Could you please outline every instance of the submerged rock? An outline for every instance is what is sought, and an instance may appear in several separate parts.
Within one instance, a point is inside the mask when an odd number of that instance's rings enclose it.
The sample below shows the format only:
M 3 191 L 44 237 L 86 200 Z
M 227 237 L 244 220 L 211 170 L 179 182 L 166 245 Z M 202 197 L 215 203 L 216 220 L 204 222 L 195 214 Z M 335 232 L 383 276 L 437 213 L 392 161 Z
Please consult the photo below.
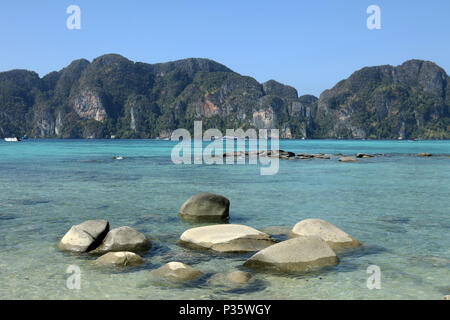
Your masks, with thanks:
M 273 269 L 284 272 L 305 272 L 330 266 L 334 266 L 338 264 L 339 260 L 335 253 L 325 241 L 318 237 L 313 237 L 299 236 L 299 237 L 281 242 L 262 250 L 258 252 L 245 262 L 244 266 L 252 268 Z
M 252 277 L 252 276 L 249 272 L 245 272 L 237 270 L 238 271 L 231 272 L 227 274 L 226 273 L 226 278 L 232 282 L 236 284 L 247 284 L 250 280 Z
M 270 236 L 253 228 L 247 226 L 234 224 L 226 224 L 222 225 L 216 225 L 193 228 L 186 231 L 180 236 L 179 244 L 188 247 L 200 249 L 209 249 L 220 252 L 250 252 L 260 250 L 274 244 L 275 242 Z
M 9 214 L 4 214 L 0 213 L 0 220 L 9 220 L 16 219 L 17 217 L 13 215 Z
M 136 225 L 138 225 L 145 222 L 146 223 L 154 222 L 158 223 L 162 223 L 175 222 L 176 220 L 177 219 L 172 216 L 167 216 L 160 214 L 145 214 L 147 215 L 140 216 L 137 220 Z
M 388 222 L 386 223 L 402 224 L 406 224 L 410 223 L 411 219 L 408 217 L 397 216 L 391 215 L 386 215 L 376 219 L 379 221 Z
M 203 272 L 185 264 L 180 262 L 170 262 L 151 272 L 157 277 L 164 278 L 169 280 L 182 281 L 192 281 L 197 279 L 203 275 Z
M 193 196 L 186 201 L 182 206 L 180 210 L 180 217 L 185 220 L 198 221 L 221 221 L 229 219 L 229 211 L 230 201 L 226 198 L 220 195 L 208 193 L 202 193 Z
M 52 202 L 49 200 L 23 200 L 22 203 L 24 205 L 30 206 L 42 204 L 46 204 Z
M 240 286 L 248 284 L 252 277 L 252 276 L 249 272 L 239 271 L 241 270 L 236 270 L 236 271 L 228 273 L 218 273 L 213 275 L 208 281 L 209 285 L 224 286 L 229 287 Z
M 88 220 L 78 225 L 74 225 L 64 236 L 60 241 L 58 245 L 58 248 L 65 251 L 78 252 L 87 252 L 92 250 L 96 248 L 102 241 L 109 230 L 109 222 L 105 220 Z
M 442 257 L 431 255 L 426 255 L 428 256 L 423 256 L 413 257 L 408 260 L 413 263 L 417 263 L 429 265 L 437 267 L 446 267 L 450 268 L 450 259 L 449 259 Z
M 142 264 L 144 262 L 142 258 L 138 255 L 132 252 L 124 251 L 120 252 L 109 252 L 103 255 L 95 260 L 96 263 L 106 265 L 129 266 L 134 266 Z
M 299 222 L 295 225 L 291 232 L 291 237 L 304 236 L 317 236 L 326 241 L 331 248 L 336 250 L 343 249 L 359 247 L 361 243 L 340 229 L 328 222 L 324 220 L 320 219 L 307 219 Z
M 115 228 L 108 232 L 106 236 L 102 242 L 92 253 L 99 254 L 109 252 L 129 251 L 135 253 L 144 252 L 150 249 L 152 245 L 150 241 L 146 236 L 130 227 L 126 226 Z

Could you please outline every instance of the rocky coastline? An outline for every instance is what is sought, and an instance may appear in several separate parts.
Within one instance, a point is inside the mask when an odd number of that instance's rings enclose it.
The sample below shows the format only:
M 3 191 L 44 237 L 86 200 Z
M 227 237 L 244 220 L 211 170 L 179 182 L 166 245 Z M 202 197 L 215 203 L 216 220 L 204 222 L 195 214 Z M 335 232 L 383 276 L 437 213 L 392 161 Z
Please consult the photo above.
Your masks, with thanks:
M 179 236 L 178 245 L 187 249 L 212 254 L 212 259 L 218 254 L 230 254 L 234 256 L 243 256 L 241 269 L 219 273 L 209 272 L 197 266 L 191 266 L 182 261 L 171 261 L 149 271 L 149 276 L 163 282 L 189 283 L 203 278 L 211 286 L 239 287 L 246 286 L 258 277 L 258 273 L 273 272 L 288 274 L 305 274 L 329 269 L 339 264 L 339 254 L 357 249 L 363 244 L 329 222 L 319 219 L 303 219 L 290 228 L 279 229 L 267 228 L 268 233 L 240 224 L 229 223 L 229 214 L 230 200 L 220 195 L 208 193 L 195 194 L 186 201 L 180 209 L 179 216 L 181 220 L 202 225 L 187 229 Z M 121 269 L 141 266 L 153 257 L 151 237 L 127 226 L 110 229 L 110 222 L 105 220 L 87 220 L 70 228 L 57 245 L 60 250 L 96 258 L 91 262 L 99 268 L 112 267 Z M 277 240 L 276 235 L 284 234 L 285 239 Z M 248 258 L 248 253 L 253 254 Z

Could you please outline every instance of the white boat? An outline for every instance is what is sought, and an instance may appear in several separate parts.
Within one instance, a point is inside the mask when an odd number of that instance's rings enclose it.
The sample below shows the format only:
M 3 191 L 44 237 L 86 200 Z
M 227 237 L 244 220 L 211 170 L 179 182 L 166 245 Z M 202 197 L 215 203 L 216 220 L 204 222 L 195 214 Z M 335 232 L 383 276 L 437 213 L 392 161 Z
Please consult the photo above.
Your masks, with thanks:
M 17 137 L 7 137 L 3 139 L 7 142 L 17 142 L 21 141 L 21 139 Z

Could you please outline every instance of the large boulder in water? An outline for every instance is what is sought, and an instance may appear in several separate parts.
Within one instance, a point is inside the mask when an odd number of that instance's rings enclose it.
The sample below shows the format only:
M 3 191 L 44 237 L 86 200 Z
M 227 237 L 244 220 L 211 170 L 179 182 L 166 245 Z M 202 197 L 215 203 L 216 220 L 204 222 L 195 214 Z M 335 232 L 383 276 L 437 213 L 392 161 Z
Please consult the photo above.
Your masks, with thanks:
M 185 264 L 180 262 L 170 262 L 151 272 L 155 275 L 160 278 L 177 281 L 192 281 L 197 279 L 203 275 L 203 272 Z
M 99 264 L 105 265 L 128 266 L 136 266 L 141 264 L 145 261 L 138 255 L 132 252 L 124 251 L 122 252 L 109 252 L 96 259 L 95 262 Z
M 226 198 L 220 195 L 208 193 L 202 193 L 193 196 L 186 201 L 182 206 L 180 210 L 180 216 L 183 220 L 192 221 L 221 221 L 229 219 L 229 211 L 230 201 Z
M 58 244 L 58 248 L 65 251 L 78 252 L 87 252 L 92 250 L 96 248 L 102 241 L 109 230 L 109 222 L 105 220 L 89 220 L 77 225 L 72 226 L 70 230 L 63 237 Z
M 284 272 L 305 272 L 325 267 L 338 265 L 339 260 L 335 253 L 327 243 L 318 237 L 311 237 L 299 236 L 299 237 L 281 242 L 262 250 L 258 252 L 245 262 L 244 266 L 252 268 L 266 268 Z
M 152 244 L 146 236 L 139 232 L 127 226 L 116 228 L 108 232 L 106 236 L 102 242 L 92 253 L 99 254 L 109 252 L 129 251 L 131 252 L 138 253 L 147 251 L 151 248 Z
M 291 232 L 291 237 L 302 236 L 317 236 L 321 238 L 328 243 L 328 244 L 332 249 L 336 250 L 353 248 L 357 247 L 361 245 L 361 243 L 343 231 L 332 224 L 324 220 L 320 219 L 307 219 L 299 222 L 295 225 Z
M 275 242 L 270 236 L 253 228 L 247 226 L 234 224 L 223 224 L 219 225 L 215 225 L 193 228 L 186 231 L 181 235 L 179 244 L 185 246 L 198 249 L 209 249 L 220 252 L 251 252 L 260 250 L 274 244 Z

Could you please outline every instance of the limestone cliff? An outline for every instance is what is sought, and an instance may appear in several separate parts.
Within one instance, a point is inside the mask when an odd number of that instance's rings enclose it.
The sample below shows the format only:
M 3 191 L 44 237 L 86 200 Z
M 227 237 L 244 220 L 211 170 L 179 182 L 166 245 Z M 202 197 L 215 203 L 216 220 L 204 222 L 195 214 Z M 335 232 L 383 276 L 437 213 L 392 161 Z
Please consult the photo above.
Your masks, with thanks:
M 449 78 L 443 69 L 430 61 L 410 60 L 397 67 L 389 65 L 363 68 L 322 93 L 319 98 L 309 95 L 298 96 L 296 89 L 273 80 L 261 83 L 250 77 L 241 75 L 218 63 L 207 59 L 189 59 L 157 64 L 134 62 L 114 53 L 95 58 L 92 62 L 83 59 L 74 61 L 64 69 L 49 74 L 41 78 L 34 72 L 23 70 L 14 70 L 0 73 L 0 136 L 26 135 L 33 137 L 88 138 L 105 138 L 113 135 L 120 138 L 167 138 L 176 128 L 185 128 L 192 131 L 194 120 L 202 120 L 204 129 L 217 128 L 223 131 L 229 128 L 280 129 L 281 138 L 309 138 L 406 139 L 416 137 L 435 139 L 450 138 L 450 122 L 449 118 L 450 92 Z

